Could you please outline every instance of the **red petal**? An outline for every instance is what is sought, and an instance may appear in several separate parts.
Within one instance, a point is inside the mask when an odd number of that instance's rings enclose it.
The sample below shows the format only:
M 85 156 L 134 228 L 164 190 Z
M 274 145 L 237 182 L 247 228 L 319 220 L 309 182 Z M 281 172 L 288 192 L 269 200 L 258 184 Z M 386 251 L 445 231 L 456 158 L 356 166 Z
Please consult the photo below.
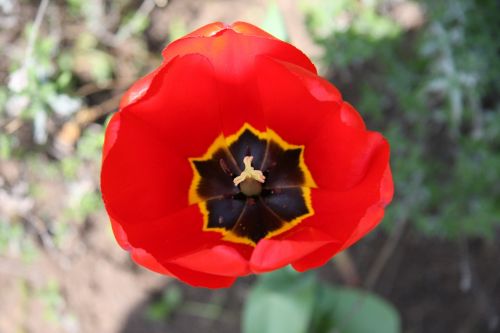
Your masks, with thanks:
M 147 91 L 148 90 L 153 79 L 163 67 L 159 67 L 152 72 L 146 75 L 134 83 L 126 92 L 121 99 L 120 104 L 120 110 L 131 104 L 137 101 L 144 96 Z
M 293 263 L 293 265 L 297 270 L 302 271 L 320 266 L 330 259 L 337 252 L 351 245 L 375 227 L 382 219 L 385 206 L 391 201 L 393 190 L 392 179 L 388 162 L 388 147 L 376 155 L 362 181 L 348 191 L 337 192 L 328 190 L 312 189 L 311 194 L 315 214 L 301 223 L 299 227 L 310 227 L 317 228 L 325 232 L 338 241 L 337 245 L 328 245 Z
M 211 274 L 225 276 L 242 276 L 250 273 L 248 262 L 233 246 L 227 245 L 218 245 L 211 248 L 200 251 L 180 258 L 170 262 L 189 269 L 201 272 Z
M 299 80 L 300 80 L 310 94 L 320 102 L 334 102 L 339 104 L 342 103 L 342 97 L 340 91 L 333 85 L 330 82 L 314 73 L 313 73 L 293 64 L 287 63 L 285 62 L 275 61 L 285 68 Z
M 367 171 L 362 180 L 354 187 L 345 191 L 337 191 L 317 189 L 311 189 L 311 197 L 312 205 L 315 211 L 314 215 L 302 222 L 302 224 L 317 228 L 332 235 L 337 240 L 345 243 L 360 223 L 363 217 L 375 207 L 382 208 L 386 206 L 389 202 L 392 191 L 392 181 L 388 180 L 390 173 L 387 173 L 389 152 L 385 149 L 380 151 L 374 158 L 369 166 L 367 166 Z
M 231 27 L 233 30 L 241 34 L 255 36 L 267 38 L 277 39 L 272 35 L 254 25 L 244 22 L 239 21 L 232 24 Z
M 336 243 L 330 243 L 303 257 L 296 261 L 292 263 L 293 268 L 298 271 L 302 272 L 322 266 L 332 258 L 336 253 L 340 251 L 340 244 Z
M 237 277 L 231 277 L 208 274 L 192 270 L 173 264 L 167 264 L 166 267 L 174 276 L 186 283 L 194 287 L 200 287 L 216 289 L 217 288 L 226 288 L 231 286 L 235 281 Z
M 130 252 L 131 257 L 133 261 L 142 266 L 150 270 L 163 275 L 174 276 L 171 272 L 167 270 L 167 268 L 159 263 L 153 256 L 142 249 L 133 248 Z
M 201 27 L 197 29 L 183 37 L 182 38 L 203 37 L 211 37 L 215 35 L 221 31 L 222 30 L 230 28 L 225 24 L 221 22 L 214 22 Z
M 327 95 L 326 90 L 317 88 L 323 86 L 323 82 L 317 84 L 314 89 L 312 82 L 315 78 L 319 82 L 319 78 L 301 68 L 265 57 L 259 57 L 257 64 L 259 92 L 267 126 L 274 131 L 287 142 L 292 144 L 303 145 L 316 136 L 317 131 L 323 126 L 323 119 L 328 115 L 339 109 L 340 94 L 330 93 L 328 102 L 321 102 L 310 92 L 310 88 L 317 94 Z M 337 90 L 333 87 L 332 92 Z
M 214 22 L 201 27 L 181 38 L 202 37 L 212 37 L 224 30 L 230 29 L 240 34 L 261 37 L 277 39 L 275 37 L 263 30 L 251 24 L 244 22 L 235 22 L 230 25 L 220 22 Z
M 131 253 L 132 257 L 137 263 L 154 271 L 170 275 L 170 273 L 163 272 L 170 263 L 193 270 L 199 270 L 209 274 L 222 275 L 244 275 L 248 273 L 247 262 L 237 249 L 221 245 L 221 234 L 216 232 L 209 232 L 203 231 L 203 218 L 196 204 L 156 221 L 148 221 L 141 223 L 120 223 L 116 218 L 110 217 L 115 236 L 119 244 Z M 113 211 L 108 211 L 109 215 L 114 216 Z M 218 269 L 222 274 L 215 274 Z
M 254 72 L 253 64 L 257 55 L 267 55 L 271 57 L 298 65 L 309 71 L 316 73 L 316 69 L 309 59 L 298 49 L 289 44 L 273 38 L 256 36 L 255 32 L 251 35 L 241 34 L 230 28 L 221 30 L 211 37 L 186 38 L 182 38 L 171 43 L 162 51 L 166 62 L 179 55 L 194 54 L 200 54 L 206 56 L 214 66 L 217 77 L 222 80 L 231 82 L 244 80 L 250 74 Z M 237 24 L 236 29 L 243 27 Z
M 367 211 L 365 215 L 360 222 L 354 233 L 350 237 L 348 241 L 342 246 L 342 250 L 350 246 L 356 242 L 362 237 L 371 231 L 382 219 L 384 215 L 384 208 L 392 201 L 394 190 L 393 181 L 391 171 L 388 166 L 384 174 L 380 186 L 380 198 L 378 204 L 371 207 Z
M 297 271 L 302 272 L 322 266 L 328 262 L 334 255 L 350 246 L 356 242 L 370 231 L 382 220 L 384 213 L 384 208 L 376 205 L 369 209 L 356 227 L 357 227 L 348 239 L 348 240 L 343 243 L 339 243 L 329 244 L 294 262 L 292 265 Z
M 110 150 L 116 141 L 118 133 L 120 126 L 120 113 L 115 113 L 111 118 L 107 126 L 105 133 L 105 137 L 103 147 L 102 159 L 104 160 L 107 156 Z
M 151 133 L 160 136 L 164 141 L 164 146 L 173 148 L 183 157 L 197 157 L 203 155 L 221 132 L 221 125 L 219 97 L 217 90 L 217 83 L 214 78 L 212 67 L 206 58 L 200 55 L 194 54 L 174 59 L 155 76 L 148 91 L 140 101 L 126 108 L 123 112 L 134 114 L 140 120 L 149 126 Z
M 222 235 L 218 232 L 212 231 L 203 231 L 203 217 L 197 205 L 191 205 L 191 206 L 154 221 L 147 221 L 135 223 L 120 223 L 127 235 L 128 240 L 131 245 L 136 248 L 142 248 L 155 257 L 162 265 L 176 259 L 214 246 L 220 244 Z M 109 211 L 110 215 L 114 215 L 112 211 Z
M 189 188 L 193 173 L 187 157 L 200 156 L 220 133 L 220 121 L 218 117 L 218 98 L 210 64 L 200 55 L 191 55 L 173 60 L 169 65 L 162 68 L 153 78 L 149 88 L 141 100 L 130 105 L 114 116 L 106 134 L 105 155 L 102 171 L 102 190 L 105 203 L 124 221 L 156 219 L 187 206 Z M 196 133 L 197 140 L 190 140 L 191 133 Z M 192 84 L 193 75 L 197 78 L 197 85 Z
M 223 133 L 227 135 L 233 134 L 241 128 L 245 123 L 249 123 L 254 127 L 260 130 L 265 130 L 265 120 L 260 101 L 259 92 L 255 84 L 256 77 L 261 73 L 255 69 L 255 58 L 259 55 L 263 54 L 301 66 L 302 71 L 316 73 L 314 66 L 304 54 L 289 44 L 270 37 L 257 28 L 245 23 L 235 23 L 234 28 L 224 27 L 220 23 L 205 27 L 194 35 L 200 35 L 211 34 L 217 31 L 212 37 L 194 37 L 181 39 L 170 44 L 164 51 L 165 62 L 176 56 L 196 53 L 204 55 L 212 65 L 217 79 L 217 88 L 220 102 L 219 109 L 221 114 L 220 121 Z M 190 77 L 196 77 L 195 73 Z
M 121 225 L 117 221 L 112 218 L 110 218 L 112 229 L 116 239 L 120 246 L 124 249 L 130 252 L 131 257 L 134 262 L 155 272 L 166 275 L 171 275 L 171 273 L 162 265 L 150 254 L 143 249 L 137 248 L 132 247 L 128 241 L 127 236 Z
M 133 248 L 128 241 L 127 235 L 126 234 L 122 227 L 116 220 L 111 217 L 110 216 L 110 220 L 113 233 L 119 245 L 125 250 L 130 250 Z
M 315 137 L 307 143 L 304 152 L 304 159 L 316 183 L 320 188 L 336 190 L 346 190 L 354 186 L 361 181 L 368 171 L 368 169 L 373 163 L 374 158 L 380 154 L 386 152 L 385 166 L 388 160 L 388 145 L 384 138 L 377 132 L 370 132 L 360 128 L 348 125 L 342 121 L 339 113 L 330 113 L 322 120 L 323 126 L 316 130 Z M 350 124 L 355 122 L 349 117 Z
M 249 271 L 247 259 L 251 252 L 251 247 L 243 244 L 221 244 L 221 233 L 202 231 L 203 219 L 196 204 L 166 218 L 145 224 L 125 225 L 128 235 L 122 227 L 116 220 L 112 218 L 112 224 L 115 236 L 122 247 L 134 254 L 138 248 L 144 252 L 138 252 L 143 256 L 136 261 L 140 264 L 158 272 L 161 267 L 166 267 L 171 264 L 192 270 L 214 275 L 229 276 L 236 276 L 247 275 Z M 155 270 L 154 263 L 158 263 Z
M 115 142 L 108 152 L 103 162 L 101 173 L 101 188 L 104 202 L 108 212 L 112 209 L 119 221 L 126 221 L 130 223 L 157 219 L 188 205 L 188 191 L 192 178 L 193 172 L 188 160 L 182 157 L 178 157 L 165 142 L 151 131 L 149 126 L 132 114 L 120 112 L 119 119 L 119 127 Z M 107 130 L 114 131 L 113 127 Z
M 330 220 L 330 226 L 326 228 L 332 236 L 338 238 L 338 243 L 329 244 L 320 248 L 306 256 L 303 257 L 293 263 L 293 267 L 300 272 L 304 271 L 322 266 L 328 261 L 337 253 L 351 245 L 362 237 L 373 228 L 381 221 L 384 214 L 384 208 L 376 204 L 367 210 L 365 215 L 360 218 L 354 211 L 351 217 L 346 217 L 345 213 L 343 214 L 322 216 L 321 218 L 326 221 Z M 333 200 L 328 203 L 333 205 L 336 204 Z M 309 223 L 314 224 L 311 220 Z
M 355 109 L 353 106 L 346 102 L 343 102 L 341 106 L 340 115 L 341 121 L 350 126 L 352 126 L 361 129 L 366 129 L 365 124 L 361 116 Z
M 266 127 L 265 118 L 259 98 L 259 93 L 254 84 L 250 81 L 244 81 L 246 82 L 228 84 L 221 82 L 219 84 L 219 92 L 221 107 L 221 120 L 222 130 L 225 136 L 234 134 L 239 130 L 247 123 L 251 125 L 255 128 L 261 131 L 265 131 Z
M 250 260 L 251 270 L 256 273 L 261 273 L 277 269 L 287 265 L 295 261 L 324 246 L 333 242 L 331 236 L 313 228 L 299 228 L 291 233 L 287 233 L 287 236 L 278 238 L 261 240 L 257 245 Z

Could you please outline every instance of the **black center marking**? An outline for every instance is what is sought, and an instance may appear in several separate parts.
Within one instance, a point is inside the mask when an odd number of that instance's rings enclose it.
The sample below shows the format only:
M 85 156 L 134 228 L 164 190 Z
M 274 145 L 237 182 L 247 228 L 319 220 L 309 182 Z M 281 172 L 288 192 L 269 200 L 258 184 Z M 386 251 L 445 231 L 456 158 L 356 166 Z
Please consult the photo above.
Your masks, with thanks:
M 249 240 L 254 245 L 271 233 L 286 228 L 289 224 L 306 215 L 311 213 L 306 202 L 304 190 L 305 176 L 301 166 L 302 147 L 286 148 L 273 139 L 268 140 L 260 138 L 249 129 L 245 129 L 237 139 L 229 145 L 228 149 L 222 147 L 215 151 L 209 159 L 203 160 L 194 160 L 193 165 L 200 176 L 200 180 L 196 188 L 197 195 L 204 200 L 207 213 L 207 229 L 222 229 L 233 234 L 236 238 Z M 257 170 L 261 170 L 266 178 L 260 189 L 253 191 L 241 191 L 242 182 L 239 187 L 234 185 L 233 180 L 244 168 L 243 162 L 244 156 L 254 156 L 252 166 Z M 256 195 L 246 195 L 242 192 L 249 193 L 256 193 Z

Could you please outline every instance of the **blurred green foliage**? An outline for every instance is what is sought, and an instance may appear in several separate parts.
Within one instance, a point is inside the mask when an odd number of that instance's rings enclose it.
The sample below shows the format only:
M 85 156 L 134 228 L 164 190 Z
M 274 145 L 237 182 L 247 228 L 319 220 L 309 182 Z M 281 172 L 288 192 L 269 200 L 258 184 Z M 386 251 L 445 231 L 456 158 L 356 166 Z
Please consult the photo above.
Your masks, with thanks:
M 56 279 L 49 279 L 44 285 L 31 289 L 27 287 L 25 292 L 27 297 L 34 297 L 41 303 L 43 310 L 43 319 L 54 327 L 59 327 L 66 331 L 75 331 L 78 327 L 78 321 L 74 314 L 68 311 L 66 300 L 59 284 Z
M 56 280 L 49 280 L 43 287 L 36 291 L 35 295 L 41 300 L 44 306 L 44 310 L 43 315 L 45 320 L 55 324 L 59 322 L 60 318 L 60 313 L 65 304 L 64 298 L 61 294 L 60 288 Z
M 265 18 L 261 26 L 262 29 L 276 37 L 282 40 L 288 41 L 289 40 L 284 18 L 278 5 L 276 1 L 270 1 L 267 7 L 266 14 Z
M 84 32 L 76 38 L 74 47 L 71 56 L 78 70 L 84 72 L 88 73 L 90 80 L 96 83 L 96 85 L 103 88 L 110 84 L 114 70 L 114 59 L 110 54 L 98 47 L 98 40 L 96 36 L 89 32 Z
M 260 277 L 259 282 L 255 284 L 246 302 L 243 317 L 243 333 L 271 333 L 276 332 L 299 333 L 304 333 L 308 331 L 308 327 L 312 317 L 314 309 L 316 285 L 314 275 L 310 274 L 306 274 L 302 276 L 288 269 L 286 269 L 273 273 L 264 275 Z
M 36 246 L 30 238 L 25 237 L 25 229 L 21 223 L 17 222 L 8 223 L 5 221 L 0 220 L 0 255 L 9 255 L 21 258 L 25 263 L 30 263 L 35 260 L 38 254 Z
M 321 333 L 339 332 L 348 333 L 399 333 L 401 324 L 398 313 L 390 304 L 373 294 L 353 289 L 329 286 L 318 281 L 314 273 L 298 273 L 289 268 L 284 269 L 261 276 L 251 291 L 244 307 L 242 327 L 242 333 L 274 333 L 278 332 L 297 333 L 304 333 L 308 332 Z
M 396 333 L 401 331 L 401 320 L 397 311 L 394 307 L 385 300 L 376 295 L 366 291 L 336 286 L 322 286 L 317 295 L 318 299 L 311 326 L 308 332 L 328 333 L 332 332 L 359 333 L 369 332 L 372 333 Z
M 147 309 L 146 314 L 149 319 L 158 321 L 161 320 L 168 320 L 173 311 L 174 311 L 180 307 L 183 301 L 183 297 L 181 289 L 177 285 L 172 284 L 167 287 L 163 292 L 160 299 L 156 301 L 149 305 Z
M 335 68 L 341 68 L 349 66 L 362 64 L 376 55 L 377 50 L 380 44 L 397 38 L 401 33 L 401 28 L 391 19 L 378 13 L 378 6 L 381 1 L 364 1 L 342 0 L 334 1 L 320 0 L 302 1 L 303 10 L 308 14 L 308 24 L 317 42 L 325 48 L 326 53 L 324 61 Z
M 138 9 L 132 1 L 109 2 L 110 8 L 97 5 L 91 2 L 79 0 L 68 0 L 57 4 L 52 4 L 43 16 L 41 26 L 26 17 L 24 28 L 19 28 L 19 36 L 6 55 L 5 69 L 6 85 L 0 88 L 0 165 L 5 160 L 13 161 L 14 168 L 21 170 L 21 178 L 5 182 L 0 178 L 0 192 L 15 204 L 14 212 L 6 215 L 0 210 L 0 255 L 7 255 L 27 261 L 34 259 L 41 245 L 63 250 L 82 223 L 91 215 L 102 210 L 102 202 L 98 187 L 98 167 L 100 163 L 105 125 L 96 122 L 80 124 L 77 112 L 83 109 L 91 108 L 102 102 L 101 94 L 106 95 L 116 82 L 117 49 L 126 41 L 144 39 L 141 35 L 150 24 L 150 8 Z M 68 122 L 78 123 L 80 127 L 68 141 L 64 136 L 63 150 L 58 149 L 58 135 Z M 109 27 L 99 21 L 111 9 L 118 14 L 116 22 Z M 56 194 L 67 193 L 55 205 L 47 204 L 47 192 Z M 28 182 L 28 193 L 17 194 L 12 191 L 18 183 Z M 17 203 L 30 199 L 35 203 L 34 208 L 24 209 L 17 208 Z M 32 227 L 31 214 L 40 218 L 37 228 Z M 50 8 L 59 8 L 64 15 L 51 15 Z M 33 10 L 40 9 L 39 4 L 32 4 Z M 79 33 L 66 32 L 76 28 Z M 46 242 L 41 242 L 41 234 L 46 238 Z M 62 19 L 64 31 L 60 32 Z M 100 95 L 95 100 L 93 94 Z M 146 2 L 151 6 L 154 2 Z
M 386 9 L 389 1 L 320 0 L 308 2 L 303 5 L 308 17 L 308 26 L 315 39 L 325 50 L 324 61 L 334 83 L 347 81 L 348 87 L 342 90 L 365 118 L 370 128 L 382 131 L 391 144 L 393 173 L 395 178 L 396 194 L 394 202 L 387 211 L 386 226 L 393 225 L 396 220 L 409 219 L 421 231 L 428 235 L 436 235 L 454 238 L 473 235 L 487 237 L 493 235 L 493 228 L 500 223 L 500 108 L 498 92 L 500 85 L 500 57 L 499 20 L 500 4 L 495 0 L 475 1 L 464 0 L 426 1 L 419 2 L 426 16 L 423 26 L 411 31 L 404 31 Z
M 64 52 L 58 52 L 59 42 L 55 37 L 45 36 L 34 41 L 32 52 L 25 57 L 22 62 L 14 65 L 11 72 L 6 93 L 4 110 L 7 116 L 19 116 L 24 119 L 32 121 L 33 125 L 33 136 L 36 143 L 43 144 L 47 141 L 47 122 L 51 114 L 64 118 L 77 111 L 81 105 L 81 99 L 71 96 L 73 89 L 72 59 Z M 32 26 L 27 26 L 25 34 L 27 41 L 30 35 L 34 33 Z M 7 142 L 1 142 L 2 150 L 7 145 L 11 144 Z
M 11 155 L 11 138 L 7 135 L 3 133 L 0 133 L 0 159 L 8 159 Z
M 222 293 L 212 293 L 211 298 L 209 302 L 204 302 L 189 300 L 184 294 L 183 290 L 179 287 L 177 282 L 171 281 L 161 295 L 146 308 L 145 314 L 148 319 L 154 321 L 169 321 L 174 313 L 187 315 L 212 321 L 219 320 L 225 311 L 224 304 L 227 300 L 226 296 Z

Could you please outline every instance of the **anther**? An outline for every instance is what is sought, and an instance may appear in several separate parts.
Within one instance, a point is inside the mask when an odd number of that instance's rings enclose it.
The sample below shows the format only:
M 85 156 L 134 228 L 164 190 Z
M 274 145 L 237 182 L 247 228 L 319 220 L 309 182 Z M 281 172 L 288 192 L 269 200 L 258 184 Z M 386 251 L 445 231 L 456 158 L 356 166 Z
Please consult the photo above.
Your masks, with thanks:
M 219 161 L 219 163 L 221 167 L 224 172 L 232 177 L 235 176 L 229 168 L 225 160 L 221 158 Z
M 245 167 L 242 173 L 233 180 L 235 186 L 240 186 L 241 192 L 247 196 L 255 196 L 260 194 L 262 190 L 262 186 L 261 184 L 265 182 L 265 177 L 261 170 L 255 170 L 252 166 L 253 156 L 244 156 L 243 162 Z
M 235 185 L 236 186 L 237 186 L 241 183 L 247 179 L 253 179 L 261 183 L 264 183 L 265 179 L 265 177 L 262 172 L 263 171 L 257 170 L 255 170 L 251 165 L 253 160 L 253 156 L 245 156 L 243 160 L 244 165 L 245 167 L 241 174 L 234 179 L 233 181 Z

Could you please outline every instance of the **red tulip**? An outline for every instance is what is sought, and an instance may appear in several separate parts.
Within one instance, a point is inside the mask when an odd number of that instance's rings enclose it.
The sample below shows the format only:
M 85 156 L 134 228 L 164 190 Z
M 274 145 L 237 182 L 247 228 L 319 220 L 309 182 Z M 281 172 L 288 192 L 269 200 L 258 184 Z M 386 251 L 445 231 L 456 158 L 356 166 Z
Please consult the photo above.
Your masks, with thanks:
M 136 82 L 123 97 L 119 111 L 113 117 L 106 131 L 101 178 L 103 198 L 117 242 L 129 252 L 135 262 L 154 271 L 177 278 L 194 286 L 217 288 L 230 286 L 238 276 L 271 271 L 290 264 L 300 272 L 322 265 L 338 252 L 350 246 L 375 227 L 383 217 L 385 206 L 392 200 L 393 186 L 389 162 L 389 144 L 379 133 L 366 130 L 364 122 L 356 110 L 344 101 L 336 88 L 318 75 L 312 62 L 298 49 L 247 23 L 238 22 L 231 26 L 213 22 L 168 45 L 163 52 L 164 61 L 158 69 Z

